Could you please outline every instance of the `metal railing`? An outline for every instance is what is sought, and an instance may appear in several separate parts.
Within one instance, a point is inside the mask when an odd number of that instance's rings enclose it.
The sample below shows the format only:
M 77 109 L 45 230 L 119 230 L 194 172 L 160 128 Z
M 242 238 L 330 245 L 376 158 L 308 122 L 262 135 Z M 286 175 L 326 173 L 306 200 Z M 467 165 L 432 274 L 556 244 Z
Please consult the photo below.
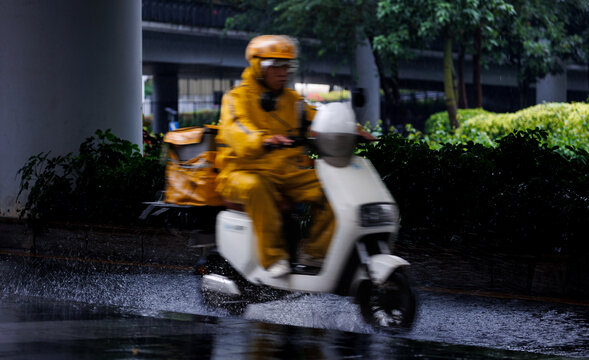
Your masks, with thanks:
M 236 13 L 229 5 L 213 4 L 209 2 L 187 2 L 173 1 L 151 0 L 142 0 L 142 20 L 149 21 L 197 27 L 224 28 L 226 19 Z
M 177 111 L 182 114 L 187 113 L 193 113 L 198 111 L 207 110 L 218 110 L 219 104 L 215 102 L 211 96 L 206 99 L 198 100 L 186 100 L 178 99 L 178 107 Z M 143 115 L 149 116 L 153 114 L 156 102 L 148 98 L 143 101 Z

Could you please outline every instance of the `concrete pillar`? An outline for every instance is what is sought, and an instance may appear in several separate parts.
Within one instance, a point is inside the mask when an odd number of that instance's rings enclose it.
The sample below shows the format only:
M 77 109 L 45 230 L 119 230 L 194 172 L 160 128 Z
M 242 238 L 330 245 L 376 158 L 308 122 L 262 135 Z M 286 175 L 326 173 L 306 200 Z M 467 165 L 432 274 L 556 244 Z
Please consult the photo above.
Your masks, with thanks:
M 16 200 L 19 180 L 15 174 L 31 155 L 49 151 L 54 155 L 76 152 L 80 144 L 98 129 L 111 129 L 115 135 L 138 144 L 142 143 L 141 104 L 141 73 L 142 65 L 141 42 L 141 0 L 26 0 L 1 0 L 0 5 L 0 133 L 0 216 L 14 217 L 24 199 Z
M 549 74 L 545 77 L 537 81 L 536 88 L 536 103 L 539 104 L 543 102 L 567 102 L 567 81 L 566 66 L 565 71 L 561 74 L 553 75 Z
M 360 44 L 356 47 L 355 54 L 355 73 L 357 78 L 356 83 L 356 87 L 362 89 L 365 101 L 364 106 L 360 108 L 355 108 L 356 115 L 359 123 L 364 124 L 368 122 L 374 126 L 380 119 L 380 80 L 373 53 L 367 38 L 364 36 Z
M 178 75 L 177 71 L 174 67 L 164 66 L 160 66 L 155 69 L 153 80 L 153 95 L 152 99 L 153 111 L 153 132 L 156 134 L 161 133 L 165 134 L 168 130 L 169 123 L 168 116 L 168 112 L 166 112 L 166 108 L 170 108 L 177 112 L 178 108 L 178 96 L 179 92 Z

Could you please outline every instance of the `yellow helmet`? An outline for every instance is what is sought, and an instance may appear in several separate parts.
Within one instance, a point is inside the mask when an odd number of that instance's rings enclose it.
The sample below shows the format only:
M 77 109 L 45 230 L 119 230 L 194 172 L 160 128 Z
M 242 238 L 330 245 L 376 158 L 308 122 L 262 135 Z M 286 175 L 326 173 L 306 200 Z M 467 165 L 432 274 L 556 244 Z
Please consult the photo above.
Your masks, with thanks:
M 245 58 L 249 63 L 253 57 L 265 58 L 296 59 L 298 54 L 297 45 L 295 40 L 285 35 L 262 35 L 254 38 L 250 41 L 246 49 Z

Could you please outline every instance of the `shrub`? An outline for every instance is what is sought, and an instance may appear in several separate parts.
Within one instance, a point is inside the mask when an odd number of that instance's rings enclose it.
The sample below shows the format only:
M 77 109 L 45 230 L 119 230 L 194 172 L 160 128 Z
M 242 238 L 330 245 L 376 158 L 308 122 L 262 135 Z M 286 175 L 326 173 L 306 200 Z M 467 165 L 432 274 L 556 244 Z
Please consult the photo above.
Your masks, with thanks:
M 437 131 L 442 130 L 447 133 L 451 132 L 447 111 L 442 111 L 432 115 L 426 120 L 424 130 L 425 134 L 431 134 Z M 469 119 L 482 114 L 493 114 L 491 113 L 479 108 L 475 109 L 458 109 L 457 117 L 460 124 L 462 124 Z
M 103 131 L 97 130 L 94 137 L 87 138 L 81 145 L 77 155 L 70 154 L 51 157 L 49 153 L 41 153 L 31 157 L 18 172 L 21 178 L 19 196 L 28 191 L 27 199 L 20 215 L 33 221 L 40 220 L 78 221 L 123 224 L 134 224 L 143 208 L 142 201 L 151 199 L 156 192 L 164 187 L 164 167 L 159 160 L 159 153 L 155 151 L 143 157 L 137 145 L 114 136 L 109 130 Z
M 448 118 L 446 113 L 436 113 L 429 118 L 423 139 L 433 148 L 439 148 L 442 143 L 465 143 L 471 141 L 488 146 L 497 147 L 499 139 L 518 130 L 524 130 L 536 128 L 546 130 L 548 135 L 542 140 L 550 147 L 557 147 L 560 153 L 570 156 L 574 154 L 573 148 L 579 148 L 589 151 L 589 104 L 581 103 L 544 103 L 512 113 L 497 114 L 479 110 L 458 110 L 461 118 L 461 125 L 454 134 L 451 134 L 447 125 Z

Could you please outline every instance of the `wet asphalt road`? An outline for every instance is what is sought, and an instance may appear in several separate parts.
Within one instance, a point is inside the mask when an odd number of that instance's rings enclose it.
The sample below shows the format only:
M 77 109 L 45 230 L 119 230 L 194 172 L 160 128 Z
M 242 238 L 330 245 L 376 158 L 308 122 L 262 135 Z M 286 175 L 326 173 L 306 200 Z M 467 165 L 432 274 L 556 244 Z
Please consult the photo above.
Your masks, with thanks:
M 419 291 L 419 316 L 411 332 L 399 334 L 377 332 L 363 323 L 357 307 L 344 298 L 326 295 L 301 295 L 278 301 L 250 306 L 243 318 L 231 317 L 219 310 L 214 311 L 204 307 L 198 292 L 199 279 L 187 270 L 75 262 L 0 255 L 0 358 L 21 359 L 133 359 L 137 358 L 270 359 L 292 358 L 303 359 L 336 359 L 340 358 L 401 359 L 423 358 L 428 359 L 538 359 L 589 358 L 589 306 Z

